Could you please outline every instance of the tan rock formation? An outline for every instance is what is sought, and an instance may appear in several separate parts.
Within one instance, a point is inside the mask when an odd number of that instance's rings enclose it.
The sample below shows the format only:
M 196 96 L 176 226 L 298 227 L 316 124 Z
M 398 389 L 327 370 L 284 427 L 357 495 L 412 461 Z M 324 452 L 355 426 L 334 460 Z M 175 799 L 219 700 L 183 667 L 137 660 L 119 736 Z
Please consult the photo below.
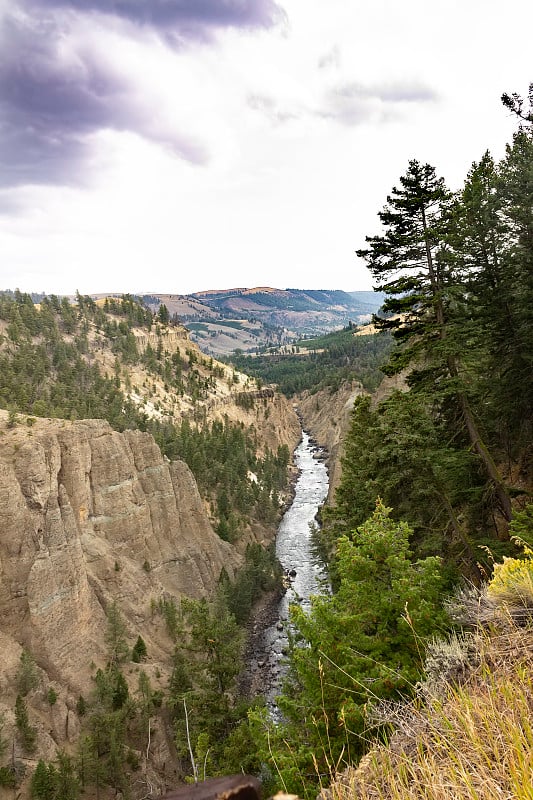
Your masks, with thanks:
M 354 402 L 357 397 L 367 393 L 358 381 L 346 381 L 336 392 L 332 393 L 327 388 L 312 394 L 308 392 L 303 393 L 298 403 L 298 407 L 304 422 L 304 426 L 318 442 L 328 453 L 328 464 L 330 480 L 328 498 L 331 503 L 334 498 L 334 493 L 339 483 L 341 474 L 341 461 L 343 449 L 343 441 L 350 422 L 350 417 Z
M 300 441 L 301 435 L 301 427 L 293 405 L 283 395 L 270 389 L 259 392 L 248 392 L 253 399 L 252 408 L 246 409 L 236 404 L 234 397 L 230 397 L 211 406 L 209 412 L 209 419 L 222 419 L 226 417 L 232 422 L 241 423 L 247 428 L 254 428 L 257 434 L 259 452 L 264 453 L 266 447 L 275 452 L 279 445 L 287 445 L 292 453 Z
M 149 332 L 144 329 L 133 329 L 137 347 L 140 352 L 144 352 L 149 345 L 156 351 L 161 344 L 163 351 L 175 352 L 177 348 L 190 345 L 190 335 L 188 330 L 181 326 L 174 326 L 170 328 L 164 326 L 158 331 L 154 330 Z
M 39 665 L 52 672 L 61 685 L 77 693 L 87 686 L 91 663 L 105 663 L 105 611 L 109 603 L 116 600 L 133 635 L 142 631 L 156 656 L 166 644 L 150 627 L 150 599 L 163 595 L 201 597 L 212 591 L 224 565 L 231 575 L 240 557 L 212 531 L 191 472 L 183 462 L 170 463 L 163 457 L 151 435 L 136 431 L 117 433 L 104 421 L 63 422 L 39 420 L 36 432 L 19 427 L 3 431 L 0 447 L 0 639 L 30 648 Z M 3 672 L 2 681 L 12 682 Z

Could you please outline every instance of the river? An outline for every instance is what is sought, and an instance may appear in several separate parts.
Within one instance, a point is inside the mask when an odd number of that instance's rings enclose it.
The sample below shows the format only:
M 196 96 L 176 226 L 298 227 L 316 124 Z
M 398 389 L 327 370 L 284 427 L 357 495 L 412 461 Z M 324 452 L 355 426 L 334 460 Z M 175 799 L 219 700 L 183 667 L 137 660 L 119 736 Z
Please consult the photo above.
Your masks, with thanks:
M 288 645 L 287 630 L 290 604 L 297 602 L 305 609 L 310 608 L 310 596 L 327 590 L 327 578 L 313 551 L 311 531 L 318 510 L 327 497 L 329 481 L 327 468 L 321 457 L 322 452 L 311 443 L 308 433 L 304 431 L 301 442 L 295 452 L 295 461 L 299 471 L 293 501 L 281 520 L 276 537 L 276 554 L 287 573 L 296 573 L 291 577 L 289 588 L 279 601 L 274 622 L 264 629 L 257 631 L 254 647 L 254 656 L 250 667 L 255 676 L 255 684 L 260 686 L 274 717 L 278 714 L 274 698 L 279 694 L 282 679 L 286 669 L 284 658 Z

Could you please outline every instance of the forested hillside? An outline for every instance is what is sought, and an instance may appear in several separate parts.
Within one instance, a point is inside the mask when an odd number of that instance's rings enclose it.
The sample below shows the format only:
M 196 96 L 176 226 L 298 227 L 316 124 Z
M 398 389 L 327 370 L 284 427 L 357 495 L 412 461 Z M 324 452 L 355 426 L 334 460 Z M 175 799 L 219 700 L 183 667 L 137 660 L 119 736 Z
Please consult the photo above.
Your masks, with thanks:
M 272 348 L 262 354 L 255 356 L 234 353 L 229 360 L 239 369 L 267 383 L 274 383 L 289 397 L 307 390 L 314 392 L 325 387 L 334 392 L 343 381 L 355 378 L 361 382 L 366 390 L 371 392 L 377 388 L 384 374 L 380 369 L 387 356 L 391 346 L 391 337 L 385 333 L 359 336 L 357 326 L 350 324 L 346 328 L 317 337 L 301 339 L 288 346 Z
M 516 95 L 506 102 L 521 118 L 520 126 L 499 164 L 487 152 L 473 164 L 460 191 L 451 192 L 434 167 L 412 159 L 380 212 L 381 233 L 369 236 L 359 251 L 386 297 L 381 314 L 374 317 L 376 328 L 391 333 L 396 343 L 383 370 L 390 375 L 403 375 L 408 391 L 397 391 L 378 405 L 365 395 L 356 399 L 345 444 L 342 475 L 333 506 L 324 510 L 320 544 L 329 553 L 334 595 L 316 598 L 309 616 L 296 607 L 292 613 L 297 632 L 291 655 L 291 673 L 280 702 L 286 720 L 263 741 L 287 789 L 310 798 L 346 764 L 356 763 L 392 716 L 379 712 L 381 702 L 393 703 L 412 694 L 422 674 L 424 647 L 434 633 L 444 634 L 451 624 L 443 601 L 465 577 L 479 587 L 490 575 L 494 561 L 505 555 L 524 556 L 511 537 L 513 533 L 533 544 L 532 473 L 533 146 L 532 115 Z M 531 583 L 531 560 L 524 566 L 511 560 L 499 595 L 525 605 Z M 513 777 L 504 773 L 493 785 L 504 792 Z M 442 645 L 441 668 L 446 670 L 452 645 Z M 527 733 L 516 729 L 516 744 L 527 749 Z M 517 783 L 530 786 L 531 773 L 526 767 Z M 389 796 L 376 787 L 368 796 Z M 491 751 L 490 733 L 482 745 Z
M 274 396 L 260 398 L 254 381 L 200 353 L 183 327 L 171 324 L 166 306 L 160 306 L 157 316 L 133 297 L 108 298 L 99 302 L 79 294 L 74 305 L 65 297 L 43 297 L 37 307 L 30 296 L 17 291 L 0 294 L 0 405 L 9 410 L 14 425 L 17 412 L 31 416 L 70 419 L 103 418 L 119 431 L 131 428 L 151 432 L 167 457 L 184 459 L 190 466 L 205 497 L 210 500 L 215 527 L 223 538 L 236 542 L 250 517 L 271 524 L 280 506 L 280 494 L 286 486 L 290 452 L 287 443 L 297 441 L 296 419 L 292 421 L 293 433 L 277 431 L 279 440 L 273 450 L 262 436 L 261 419 L 266 427 L 265 411 L 276 403 Z
M 0 794 L 54 800 L 144 796 L 156 786 L 158 793 L 184 779 L 190 771 L 188 739 L 211 772 L 239 771 L 245 762 L 240 741 L 248 735 L 246 713 L 251 701 L 242 696 L 237 679 L 242 668 L 243 626 L 262 591 L 280 592 L 282 575 L 269 547 L 288 487 L 290 453 L 301 431 L 291 404 L 271 390 L 260 391 L 254 380 L 202 354 L 182 326 L 171 324 L 165 305 L 155 315 L 132 296 L 105 299 L 40 297 L 37 306 L 31 296 L 17 291 L 0 293 L 0 542 L 3 663 L 0 672 Z

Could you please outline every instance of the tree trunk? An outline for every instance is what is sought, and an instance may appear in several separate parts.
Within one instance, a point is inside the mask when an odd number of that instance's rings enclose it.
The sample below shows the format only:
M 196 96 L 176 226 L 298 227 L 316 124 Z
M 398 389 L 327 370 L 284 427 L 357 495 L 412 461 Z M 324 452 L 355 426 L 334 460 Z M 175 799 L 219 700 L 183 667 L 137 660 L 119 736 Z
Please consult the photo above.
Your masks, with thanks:
M 479 585 L 484 577 L 480 570 L 471 544 L 464 530 L 456 516 L 450 501 L 445 492 L 440 492 L 439 494 L 445 506 L 449 518 L 450 524 L 454 531 L 458 539 L 462 542 L 469 557 L 468 563 L 476 577 Z
M 510 523 L 512 511 L 510 498 L 507 492 L 501 475 L 497 466 L 482 439 L 467 398 L 462 392 L 458 392 L 457 395 L 470 439 L 474 449 L 479 456 L 482 462 L 486 472 L 494 486 L 500 510 L 506 521 Z

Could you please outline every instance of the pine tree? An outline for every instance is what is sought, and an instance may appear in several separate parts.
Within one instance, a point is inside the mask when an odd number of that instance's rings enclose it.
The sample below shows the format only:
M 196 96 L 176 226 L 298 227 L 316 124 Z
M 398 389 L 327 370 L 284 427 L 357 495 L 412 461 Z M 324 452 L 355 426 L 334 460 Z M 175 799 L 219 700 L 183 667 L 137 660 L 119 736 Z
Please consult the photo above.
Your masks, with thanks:
M 126 634 L 126 627 L 116 601 L 114 601 L 109 607 L 107 611 L 107 627 L 105 635 L 105 641 L 108 646 L 110 663 L 113 664 L 118 664 L 124 661 L 130 653 L 127 643 Z
M 75 764 L 69 755 L 62 750 L 57 752 L 56 763 L 57 765 L 55 778 L 56 788 L 55 800 L 77 800 L 80 793 L 80 785 L 78 777 L 75 770 Z
M 463 312 L 459 320 L 460 334 L 468 348 L 468 358 L 473 366 L 473 380 L 479 398 L 477 408 L 490 435 L 498 446 L 512 455 L 518 451 L 531 432 L 532 382 L 526 378 L 531 371 L 530 333 L 532 324 L 531 307 L 533 292 L 531 245 L 521 249 L 519 228 L 510 217 L 518 216 L 527 229 L 527 208 L 533 201 L 533 177 L 530 163 L 533 158 L 533 150 L 527 136 L 521 134 L 507 151 L 507 158 L 497 167 L 489 153 L 485 153 L 480 163 L 474 163 L 454 208 L 448 237 L 455 265 L 463 277 L 464 290 Z M 517 151 L 523 151 L 516 164 Z
M 27 650 L 22 650 L 20 660 L 19 668 L 17 672 L 17 685 L 19 693 L 24 697 L 33 689 L 37 687 L 38 683 L 38 679 L 35 662 L 31 654 Z
M 507 92 L 502 94 L 501 99 L 504 106 L 520 118 L 520 119 L 533 126 L 533 83 L 529 83 L 528 95 L 529 109 L 524 109 L 524 99 L 517 93 L 512 93 L 510 96 Z
M 26 704 L 24 699 L 20 694 L 16 696 L 15 711 L 15 720 L 22 745 L 25 751 L 30 754 L 34 752 L 36 747 L 37 732 L 36 728 L 30 725 Z
M 412 392 L 396 392 L 373 411 L 369 397 L 358 398 L 353 409 L 350 427 L 345 438 L 342 476 L 335 495 L 335 505 L 324 511 L 325 526 L 323 534 L 331 545 L 332 538 L 361 525 L 371 512 L 379 495 L 388 506 L 393 506 L 395 518 L 407 521 L 414 531 L 414 542 L 418 554 L 439 554 L 451 561 L 465 563 L 468 575 L 477 574 L 477 555 L 473 549 L 464 525 L 457 518 L 464 503 L 480 499 L 482 487 L 476 486 L 475 460 L 467 450 L 450 447 L 420 395 Z M 334 559 L 331 572 L 336 586 L 336 564 Z
M 473 411 L 461 357 L 464 340 L 457 333 L 455 302 L 461 293 L 459 277 L 445 237 L 450 229 L 451 199 L 442 179 L 437 177 L 433 167 L 411 160 L 407 174 L 400 178 L 401 188 L 394 187 L 383 211 L 378 215 L 385 229 L 385 234 L 366 238 L 369 248 L 357 251 L 357 255 L 364 258 L 377 281 L 376 288 L 386 292 L 387 296 L 382 310 L 396 316 L 375 319 L 380 328 L 391 329 L 401 346 L 391 355 L 389 371 L 394 373 L 410 366 L 408 381 L 413 390 L 426 393 L 441 405 L 452 402 L 457 406 L 463 421 L 464 428 L 492 486 L 497 504 L 505 520 L 511 520 L 511 508 L 509 495 L 497 465 L 484 440 L 481 427 Z
M 170 319 L 170 315 L 167 307 L 165 304 L 161 304 L 158 313 L 158 317 L 159 321 L 163 324 L 169 324 Z
M 513 311 L 514 326 L 511 337 L 504 350 L 500 341 L 494 357 L 505 359 L 503 411 L 511 416 L 518 431 L 517 439 L 531 443 L 533 398 L 533 349 L 531 345 L 533 326 L 533 126 L 515 133 L 512 144 L 506 147 L 506 156 L 499 166 L 498 194 L 501 201 L 503 214 L 510 230 L 511 242 L 506 254 L 503 267 L 508 288 L 507 300 Z
M 144 641 L 140 635 L 139 635 L 135 644 L 132 650 L 132 659 L 135 663 L 139 663 L 145 659 L 147 655 L 147 650 L 146 645 Z
M 30 791 L 31 797 L 37 800 L 56 800 L 55 787 L 53 779 L 48 766 L 41 758 L 32 776 L 30 786 Z
M 340 537 L 336 562 L 340 585 L 335 595 L 314 597 L 309 615 L 299 607 L 293 609 L 293 617 L 300 639 L 291 652 L 291 681 L 280 701 L 280 707 L 290 725 L 280 733 L 291 742 L 291 751 L 303 773 L 311 754 L 327 773 L 327 762 L 336 763 L 343 753 L 352 758 L 361 753 L 367 703 L 388 699 L 399 699 L 412 691 L 421 671 L 421 650 L 423 640 L 444 624 L 445 618 L 440 608 L 440 597 L 443 585 L 439 558 L 431 557 L 413 563 L 410 559 L 409 538 L 411 532 L 406 523 L 392 521 L 389 510 L 378 500 L 373 515 L 352 534 Z M 303 790 L 290 775 L 281 771 L 290 791 Z

